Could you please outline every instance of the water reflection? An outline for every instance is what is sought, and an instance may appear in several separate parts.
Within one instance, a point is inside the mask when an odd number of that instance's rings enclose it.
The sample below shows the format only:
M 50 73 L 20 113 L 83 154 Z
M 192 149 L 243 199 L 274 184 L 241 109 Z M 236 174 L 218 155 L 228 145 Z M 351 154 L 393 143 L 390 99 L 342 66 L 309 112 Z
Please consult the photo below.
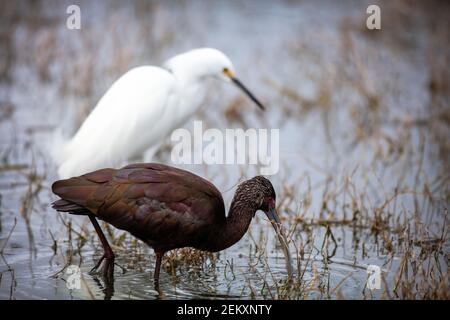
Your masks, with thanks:
M 6 22 L 0 57 L 7 52 L 9 66 L 0 65 L 0 299 L 94 299 L 269 298 L 292 299 L 315 298 L 424 298 L 445 297 L 449 290 L 442 280 L 448 278 L 448 212 L 448 91 L 448 54 L 446 37 L 442 37 L 440 15 L 447 11 L 424 4 L 398 7 L 395 2 L 384 2 L 386 32 L 374 34 L 361 27 L 361 12 L 364 8 L 351 2 L 334 3 L 311 1 L 206 2 L 193 0 L 189 6 L 172 3 L 125 2 L 111 8 L 104 2 L 81 1 L 85 29 L 68 35 L 64 29 L 65 2 L 49 6 L 42 2 L 33 2 L 32 10 L 3 1 L 0 6 Z M 107 234 L 113 241 L 118 263 L 125 271 L 116 266 L 111 282 L 88 272 L 101 257 L 100 246 L 86 219 L 60 216 L 51 209 L 50 183 L 58 177 L 47 146 L 55 144 L 53 130 L 58 128 L 68 134 L 74 131 L 112 82 L 131 67 L 144 64 L 158 64 L 174 54 L 203 45 L 221 48 L 233 59 L 240 74 L 262 97 L 267 108 L 264 116 L 249 112 L 250 104 L 236 97 L 236 90 L 212 86 L 204 111 L 195 116 L 209 126 L 221 129 L 238 127 L 279 128 L 281 147 L 280 173 L 270 178 L 278 194 L 279 210 L 288 234 L 295 272 L 293 283 L 286 283 L 284 259 L 276 247 L 276 240 L 266 221 L 254 220 L 248 233 L 236 246 L 216 255 L 194 260 L 192 255 L 177 254 L 164 262 L 160 283 L 161 294 L 155 291 L 152 278 L 154 256 L 145 246 L 113 230 Z M 185 166 L 190 170 L 210 179 L 222 192 L 228 205 L 235 185 L 241 178 L 256 175 L 255 167 Z M 383 268 L 383 289 L 372 291 L 366 288 L 368 264 Z M 64 269 L 71 264 L 81 267 L 82 285 L 81 290 L 68 290 Z M 170 164 L 170 148 L 163 149 L 156 160 Z M 407 17 L 422 16 L 423 23 L 416 24 Z

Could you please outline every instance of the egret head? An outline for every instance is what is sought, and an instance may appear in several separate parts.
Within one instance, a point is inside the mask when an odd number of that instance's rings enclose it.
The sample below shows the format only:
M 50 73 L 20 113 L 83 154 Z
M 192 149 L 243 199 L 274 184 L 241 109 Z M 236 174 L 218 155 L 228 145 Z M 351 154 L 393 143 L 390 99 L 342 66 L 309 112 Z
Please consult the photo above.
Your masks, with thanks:
M 233 83 L 245 93 L 257 106 L 263 110 L 265 109 L 261 102 L 250 92 L 236 76 L 234 67 L 230 59 L 222 52 L 216 49 L 210 48 L 202 48 L 192 50 L 176 56 L 170 59 L 165 63 L 165 67 L 175 74 L 189 81 L 201 80 L 208 78 L 217 78 L 224 81 Z

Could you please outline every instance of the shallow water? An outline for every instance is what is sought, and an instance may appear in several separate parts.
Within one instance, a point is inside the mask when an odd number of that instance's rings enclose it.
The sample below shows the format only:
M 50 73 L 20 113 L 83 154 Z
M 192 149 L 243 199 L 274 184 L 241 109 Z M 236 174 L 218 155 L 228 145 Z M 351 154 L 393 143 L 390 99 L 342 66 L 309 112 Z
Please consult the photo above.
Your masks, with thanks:
M 447 212 L 449 191 L 448 121 L 448 108 L 440 116 L 439 99 L 448 107 L 448 94 L 434 96 L 427 88 L 431 70 L 428 52 L 440 52 L 442 43 L 430 37 L 427 11 L 414 6 L 403 8 L 385 3 L 383 30 L 374 35 L 364 29 L 366 3 L 360 2 L 271 1 L 158 3 L 81 2 L 82 31 L 65 29 L 65 9 L 69 3 L 48 1 L 34 6 L 23 1 L 15 10 L 4 3 L 2 22 L 10 21 L 15 13 L 19 18 L 8 24 L 9 39 L 1 41 L 14 57 L 8 69 L 2 69 L 0 129 L 0 201 L 0 299 L 146 299 L 201 298 L 214 299 L 279 298 L 348 299 L 404 297 L 393 292 L 405 251 L 415 259 L 428 250 L 420 240 L 439 241 L 439 246 L 421 261 L 428 264 L 429 275 L 439 279 L 448 276 L 449 249 Z M 240 76 L 267 105 L 269 110 L 262 115 L 231 86 L 213 83 L 202 112 L 194 117 L 204 121 L 209 128 L 280 128 L 280 172 L 270 178 L 276 189 L 284 226 L 292 231 L 290 246 L 296 269 L 294 284 L 288 285 L 284 260 L 269 223 L 260 213 L 243 239 L 233 247 L 195 264 L 181 254 L 163 266 L 161 278 L 162 296 L 154 290 L 152 279 L 154 254 L 143 245 L 138 245 L 128 236 L 115 247 L 117 264 L 125 268 L 116 267 L 114 284 L 105 284 L 103 277 L 88 273 L 101 254 L 99 243 L 84 217 L 59 216 L 48 206 L 55 198 L 49 186 L 58 176 L 49 150 L 55 150 L 55 128 L 70 135 L 114 80 L 131 67 L 144 64 L 159 64 L 172 55 L 200 45 L 220 48 L 231 57 Z M 258 174 L 256 166 L 193 166 L 184 167 L 212 180 L 221 191 L 228 207 L 238 180 Z M 384 279 L 382 289 L 370 291 L 366 286 L 368 265 L 381 266 Z M 79 265 L 82 273 L 82 289 L 67 289 L 65 268 L 69 264 Z M 170 164 L 170 152 L 164 148 L 155 160 Z M 377 214 L 387 221 L 387 226 L 374 228 Z M 336 246 L 330 239 L 322 222 L 328 221 Z M 419 24 L 403 23 L 422 16 Z M 299 228 L 291 229 L 300 218 Z M 411 244 L 404 246 L 405 239 L 411 239 Z M 121 233 L 116 230 L 113 235 L 117 239 Z M 191 120 L 185 127 L 192 130 Z

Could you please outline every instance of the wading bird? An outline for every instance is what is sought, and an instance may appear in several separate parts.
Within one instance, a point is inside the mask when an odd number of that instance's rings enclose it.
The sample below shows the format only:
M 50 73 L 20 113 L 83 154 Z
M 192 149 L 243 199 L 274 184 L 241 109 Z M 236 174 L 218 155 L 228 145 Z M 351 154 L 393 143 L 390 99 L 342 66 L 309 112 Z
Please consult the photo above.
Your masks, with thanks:
M 281 224 L 275 208 L 276 194 L 270 181 L 262 176 L 257 176 L 238 185 L 227 216 L 225 214 L 224 202 L 218 189 L 210 182 L 190 172 L 161 164 L 146 163 L 129 165 L 121 169 L 103 169 L 77 177 L 53 182 L 52 191 L 61 198 L 52 204 L 53 208 L 61 212 L 67 212 L 71 214 L 88 216 L 97 232 L 104 250 L 104 254 L 92 270 L 96 270 L 105 260 L 103 271 L 105 276 L 111 277 L 114 269 L 114 255 L 96 219 L 103 220 L 119 229 L 127 231 L 154 249 L 156 256 L 154 276 L 155 287 L 158 288 L 161 261 L 165 252 L 176 248 L 191 247 L 201 250 L 212 252 L 224 250 L 239 241 L 246 232 L 252 219 L 258 210 L 262 210 L 271 222 L 277 233 L 286 259 L 288 274 L 292 275 L 291 258 Z
M 59 167 L 58 172 L 60 178 L 68 178 L 102 168 L 122 166 L 126 162 L 142 156 L 145 150 L 150 157 L 155 153 L 164 139 L 175 129 L 181 126 L 192 115 L 199 109 L 206 92 L 205 80 L 209 78 L 216 78 L 233 83 L 241 89 L 262 109 L 265 108 L 246 87 L 236 78 L 233 64 L 227 56 L 218 50 L 210 48 L 202 48 L 189 51 L 169 59 L 163 67 L 149 66 L 143 66 L 132 69 L 119 78 L 104 95 L 71 140 L 63 146 L 63 151 L 56 156 Z

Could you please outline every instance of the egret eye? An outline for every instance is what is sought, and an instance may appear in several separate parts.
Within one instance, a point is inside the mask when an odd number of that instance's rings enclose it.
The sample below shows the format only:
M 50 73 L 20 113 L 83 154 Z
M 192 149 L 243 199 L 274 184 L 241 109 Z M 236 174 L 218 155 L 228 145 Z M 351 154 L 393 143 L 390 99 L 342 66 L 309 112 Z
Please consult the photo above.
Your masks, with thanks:
M 229 68 L 225 67 L 223 69 L 223 74 L 230 78 L 231 79 L 235 78 L 235 75 L 234 74 Z

